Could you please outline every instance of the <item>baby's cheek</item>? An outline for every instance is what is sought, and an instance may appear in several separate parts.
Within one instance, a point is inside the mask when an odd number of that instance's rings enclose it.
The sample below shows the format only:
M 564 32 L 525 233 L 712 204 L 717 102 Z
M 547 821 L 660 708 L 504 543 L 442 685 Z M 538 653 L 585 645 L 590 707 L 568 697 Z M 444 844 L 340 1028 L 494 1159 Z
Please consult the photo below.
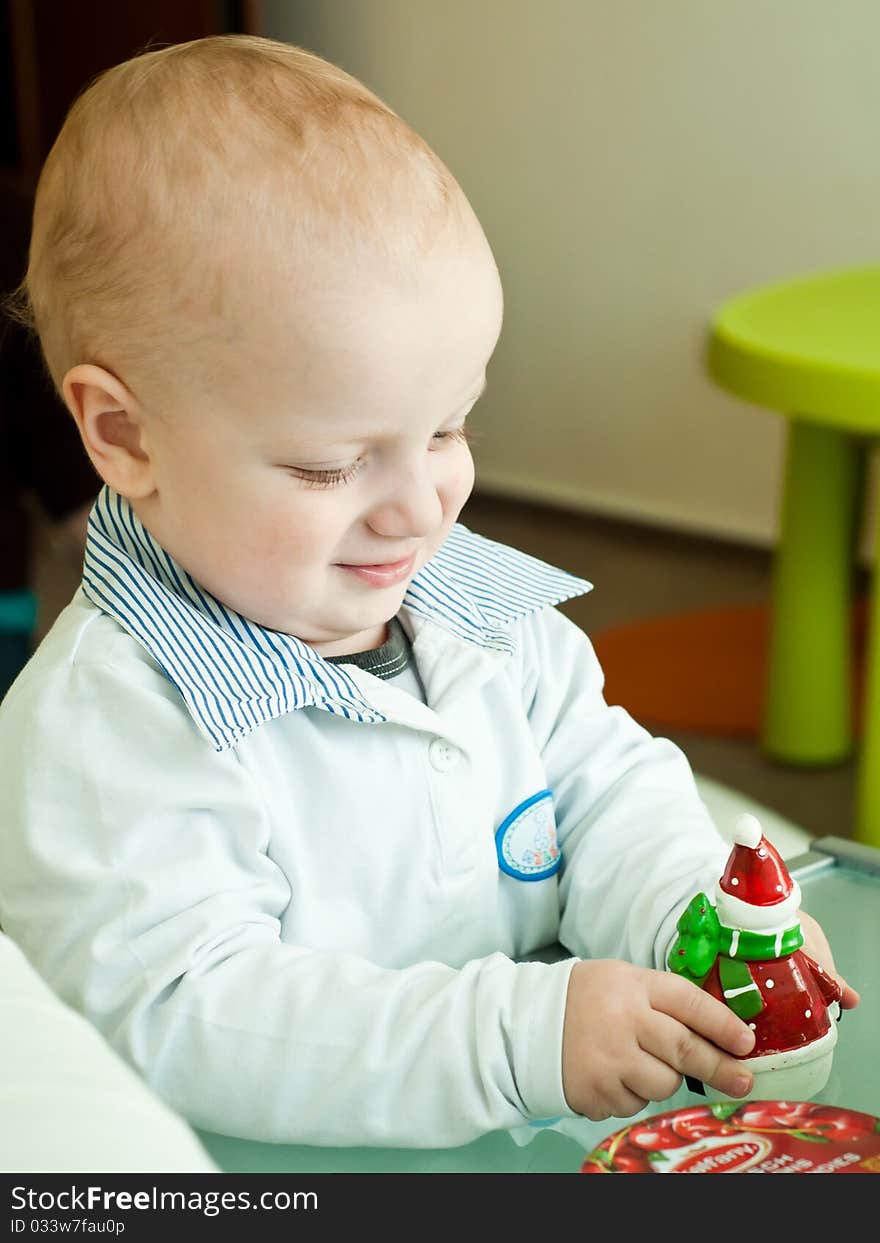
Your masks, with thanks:
M 315 550 L 327 542 L 328 535 L 338 521 L 332 499 L 323 492 L 306 490 L 298 481 L 282 476 L 280 485 L 276 477 L 272 489 L 267 488 L 263 497 L 252 498 L 249 521 L 250 539 L 256 556 L 268 549 L 273 550 L 288 560 L 293 559 L 304 562 L 315 557 Z M 332 501 L 328 505 L 321 501 Z
M 245 596 L 256 588 L 262 596 L 272 596 L 275 588 L 284 591 L 284 585 L 280 580 L 298 566 L 304 565 L 309 557 L 309 542 L 315 536 L 303 525 L 270 513 L 260 512 L 258 507 L 251 502 L 249 515 L 246 510 L 236 528 L 231 531 L 223 549 L 218 551 L 224 562 L 222 576 L 228 591 L 232 586 Z
M 445 514 L 456 516 L 471 493 L 475 479 L 475 469 L 473 460 L 469 450 L 463 446 L 461 453 L 456 455 L 456 460 L 450 464 L 449 473 L 439 488 Z

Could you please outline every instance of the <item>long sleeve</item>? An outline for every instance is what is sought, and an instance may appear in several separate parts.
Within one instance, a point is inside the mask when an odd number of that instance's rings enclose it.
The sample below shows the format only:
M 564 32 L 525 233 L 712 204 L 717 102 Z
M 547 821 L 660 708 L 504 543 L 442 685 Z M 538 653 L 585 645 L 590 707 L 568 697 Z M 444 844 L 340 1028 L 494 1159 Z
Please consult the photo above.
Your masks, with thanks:
M 650 735 L 619 706 L 608 706 L 603 696 L 603 673 L 588 638 L 560 613 L 548 609 L 526 631 L 524 691 L 531 726 L 542 755 L 554 798 L 558 831 L 564 862 L 560 878 L 560 940 L 572 954 L 596 958 L 612 957 L 662 969 L 681 908 L 694 893 L 714 883 L 728 850 L 700 797 L 687 758 L 671 741 Z

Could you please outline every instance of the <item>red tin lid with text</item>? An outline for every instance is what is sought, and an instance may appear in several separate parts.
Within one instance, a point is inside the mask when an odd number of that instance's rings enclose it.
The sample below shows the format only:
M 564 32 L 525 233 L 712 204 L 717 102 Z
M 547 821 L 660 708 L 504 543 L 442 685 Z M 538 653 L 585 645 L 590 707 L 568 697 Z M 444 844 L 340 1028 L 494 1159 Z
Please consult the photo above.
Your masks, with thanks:
M 692 1106 L 636 1120 L 605 1138 L 585 1159 L 580 1172 L 590 1173 L 880 1173 L 880 1118 L 862 1112 L 813 1102 L 756 1100 Z

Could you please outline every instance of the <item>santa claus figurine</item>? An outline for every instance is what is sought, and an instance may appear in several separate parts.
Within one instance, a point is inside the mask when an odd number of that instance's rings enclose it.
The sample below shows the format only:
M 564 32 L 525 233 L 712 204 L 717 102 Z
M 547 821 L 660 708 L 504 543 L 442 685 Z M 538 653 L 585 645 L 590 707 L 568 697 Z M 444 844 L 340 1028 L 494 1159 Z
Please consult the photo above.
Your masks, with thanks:
M 802 894 L 775 847 L 764 836 L 758 819 L 748 814 L 737 819 L 732 850 L 716 887 L 714 907 L 705 893 L 696 894 L 678 921 L 678 936 L 667 959 L 670 970 L 685 976 L 730 1007 L 755 1032 L 755 1049 L 741 1061 L 755 1075 L 751 1098 L 807 1100 L 823 1089 L 830 1073 L 840 1011 L 841 986 L 802 950 L 803 936 L 798 915 Z M 705 1094 L 714 1100 L 728 1099 L 707 1085 Z

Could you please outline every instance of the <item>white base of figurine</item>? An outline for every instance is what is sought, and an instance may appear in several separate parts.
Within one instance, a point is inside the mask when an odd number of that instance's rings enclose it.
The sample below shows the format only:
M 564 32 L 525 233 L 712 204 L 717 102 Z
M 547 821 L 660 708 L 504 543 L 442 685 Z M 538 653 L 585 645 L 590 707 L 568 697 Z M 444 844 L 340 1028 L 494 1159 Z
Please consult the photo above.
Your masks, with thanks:
M 830 1075 L 834 1049 L 838 1038 L 837 1025 L 834 1020 L 839 1009 L 833 1004 L 829 1009 L 832 1025 L 828 1033 L 818 1040 L 803 1048 L 749 1058 L 741 1059 L 744 1067 L 755 1075 L 752 1091 L 745 1098 L 732 1098 L 705 1084 L 706 1099 L 718 1101 L 747 1100 L 751 1099 L 804 1101 L 812 1098 L 824 1088 Z

